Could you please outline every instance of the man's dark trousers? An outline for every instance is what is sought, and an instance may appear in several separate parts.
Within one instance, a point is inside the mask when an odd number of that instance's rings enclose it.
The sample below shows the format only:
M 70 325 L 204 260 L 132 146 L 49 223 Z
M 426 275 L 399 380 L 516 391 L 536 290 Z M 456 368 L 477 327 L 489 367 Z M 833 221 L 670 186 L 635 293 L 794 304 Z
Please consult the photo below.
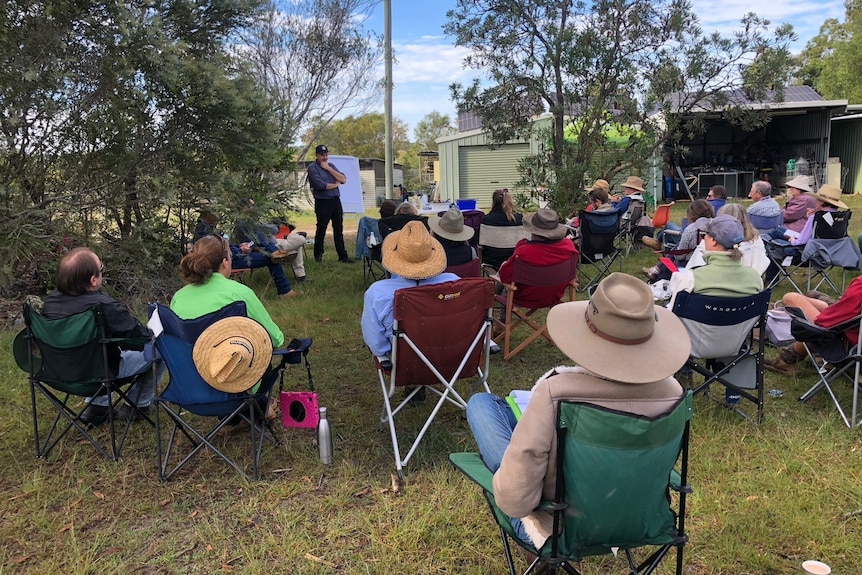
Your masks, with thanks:
M 345 248 L 343 233 L 343 210 L 340 198 L 336 198 L 320 199 L 315 197 L 315 212 L 317 220 L 314 247 L 314 258 L 318 261 L 322 258 L 324 251 L 324 242 L 326 231 L 330 221 L 332 222 L 335 247 L 339 260 L 350 260 Z

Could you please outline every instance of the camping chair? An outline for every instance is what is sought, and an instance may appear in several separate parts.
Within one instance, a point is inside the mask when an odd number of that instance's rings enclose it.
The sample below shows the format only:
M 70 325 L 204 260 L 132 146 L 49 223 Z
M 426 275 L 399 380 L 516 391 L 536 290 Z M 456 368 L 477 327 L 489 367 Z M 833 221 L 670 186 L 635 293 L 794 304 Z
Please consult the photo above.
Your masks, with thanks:
M 765 234 L 767 235 L 777 227 L 783 223 L 783 213 L 779 212 L 779 214 L 775 216 L 766 216 L 753 214 L 749 214 L 749 218 L 753 226 L 757 229 L 760 234 Z
M 527 286 L 546 287 L 566 285 L 569 301 L 573 301 L 577 285 L 578 263 L 578 255 L 574 252 L 569 259 L 553 264 L 539 265 L 526 262 L 516 255 L 512 259 L 513 274 L 511 283 L 502 282 L 498 275 L 490 276 L 505 288 L 505 294 L 495 296 L 497 302 L 503 306 L 503 320 L 494 318 L 495 331 L 502 332 L 504 339 L 503 350 L 503 358 L 506 362 L 540 336 L 545 338 L 549 343 L 553 343 L 547 332 L 547 326 L 536 322 L 532 317 L 537 310 L 550 308 L 562 302 L 558 299 L 551 299 L 537 304 L 526 304 L 519 299 L 519 291 Z M 522 323 L 533 331 L 513 349 L 511 338 L 512 332 Z
M 356 245 L 356 256 L 358 260 L 361 256 L 363 264 L 363 283 L 367 285 L 379 279 L 388 277 L 388 273 L 382 266 L 382 239 L 378 226 L 378 219 L 366 216 L 362 216 L 359 221 Z
M 453 273 L 461 278 L 476 277 L 482 277 L 481 260 L 477 257 L 475 257 L 467 262 L 460 264 L 449 266 L 445 269 L 445 272 Z
M 480 227 L 485 214 L 482 210 L 474 209 L 470 209 L 466 210 L 462 210 L 462 214 L 464 219 L 464 225 L 474 229 L 474 234 L 468 241 L 469 245 L 478 251 Z M 438 215 L 441 215 L 446 212 L 442 212 Z
M 114 407 L 124 402 L 137 409 L 134 402 L 128 399 L 125 389 L 150 369 L 150 365 L 129 378 L 117 379 L 110 359 L 116 346 L 143 349 L 148 339 L 121 339 L 108 337 L 102 310 L 100 306 L 61 319 L 47 319 L 27 304 L 23 305 L 25 328 L 17 336 L 13 344 L 13 352 L 17 365 L 29 374 L 29 379 L 35 444 L 37 457 L 47 457 L 52 448 L 73 428 L 94 446 L 104 458 L 118 459 L 133 417 L 123 421 L 116 419 Z M 108 410 L 107 424 L 110 441 L 105 447 L 98 441 L 80 418 L 89 404 L 85 403 L 78 409 L 69 403 L 73 397 L 92 397 L 108 395 L 112 409 Z M 53 420 L 44 436 L 40 436 L 40 420 L 37 395 L 44 396 L 51 403 Z M 137 412 L 150 423 L 154 423 L 141 411 Z M 118 438 L 118 423 L 125 424 Z
M 480 387 L 487 392 L 491 315 L 493 306 L 494 284 L 489 278 L 468 278 L 452 281 L 425 285 L 397 290 L 394 295 L 393 324 L 393 343 L 390 366 L 383 365 L 378 358 L 374 359 L 383 395 L 384 409 L 380 424 L 389 426 L 398 477 L 403 480 L 403 471 L 444 402 L 448 402 L 461 409 L 466 409 L 466 399 L 454 388 L 459 379 L 474 379 L 470 393 Z M 399 443 L 395 418 L 420 390 L 428 390 L 438 397 L 433 409 L 403 456 Z M 399 404 L 392 406 L 395 389 L 415 386 Z
M 671 209 L 675 202 L 672 201 L 668 203 L 656 206 L 655 211 L 651 220 L 651 224 L 655 230 L 659 230 L 668 223 Z
M 793 273 L 800 268 L 808 268 L 806 290 L 810 290 L 813 277 L 821 277 L 814 289 L 818 288 L 824 283 L 828 284 L 837 295 L 843 292 L 847 269 L 859 269 L 860 265 L 859 251 L 852 239 L 846 236 L 852 211 L 847 210 L 833 212 L 815 211 L 812 238 L 805 246 L 790 246 L 788 241 L 770 238 L 766 241 L 768 257 L 778 269 L 778 273 L 769 284 L 768 288 L 773 288 L 786 278 L 797 292 L 804 293 L 793 277 Z M 842 268 L 842 285 L 840 290 L 828 274 L 836 267 Z
M 494 226 L 482 224 L 478 232 L 479 253 L 484 271 L 496 272 L 500 265 L 513 254 L 515 246 L 519 241 L 528 237 L 528 233 L 522 225 L 504 226 Z
M 470 479 L 480 485 L 499 529 L 510 575 L 516 574 L 509 539 L 538 556 L 524 574 L 563 572 L 576 575 L 580 573 L 572 564 L 588 556 L 610 554 L 622 549 L 628 564 L 626 573 L 646 575 L 654 571 L 672 548 L 676 548 L 676 575 L 683 574 L 683 550 L 688 537 L 685 531 L 686 499 L 691 490 L 687 482 L 689 429 L 691 415 L 692 393 L 688 391 L 668 414 L 652 418 L 603 408 L 585 403 L 564 401 L 559 402 L 557 412 L 557 453 L 556 494 L 552 501 L 543 501 L 539 508 L 553 513 L 553 534 L 540 549 L 517 538 L 508 517 L 495 504 L 491 471 L 486 467 L 478 453 L 452 453 L 449 460 Z M 658 546 L 650 555 L 637 563 L 635 555 L 638 547 Z M 670 490 L 678 492 L 673 505 Z
M 818 379 L 814 385 L 799 397 L 800 401 L 807 402 L 818 393 L 825 389 L 831 398 L 845 424 L 851 428 L 862 424 L 858 407 L 860 372 L 862 364 L 862 355 L 859 344 L 853 345 L 843 334 L 850 329 L 862 327 L 862 313 L 831 328 L 824 328 L 806 319 L 803 313 L 797 308 L 789 307 L 785 309 L 791 314 L 791 332 L 796 340 L 804 345 L 808 356 L 815 367 Z M 836 390 L 836 384 L 842 377 L 847 379 L 853 388 L 849 419 Z
M 691 342 L 691 354 L 686 366 L 704 377 L 704 382 L 694 387 L 694 395 L 706 391 L 708 396 L 711 383 L 718 383 L 726 389 L 725 397 L 717 399 L 747 419 L 752 419 L 739 408 L 737 402 L 741 397 L 756 404 L 755 422 L 759 423 L 762 419 L 764 396 L 764 353 L 766 317 L 771 292 L 767 289 L 751 296 L 735 297 L 711 296 L 687 292 L 677 292 L 672 310 L 682 321 L 688 331 Z M 752 327 L 760 326 L 756 339 L 752 334 Z
M 584 291 L 610 273 L 612 264 L 622 255 L 616 245 L 616 240 L 620 232 L 620 214 L 619 210 L 599 211 L 601 212 L 581 210 L 579 214 L 580 242 L 578 247 L 580 254 L 580 270 L 586 281 L 581 281 L 579 285 L 579 291 Z M 622 260 L 620 259 L 619 268 L 622 272 Z M 592 276 L 587 270 L 592 270 Z
M 150 325 L 160 325 L 161 329 L 155 329 L 155 345 L 166 363 L 171 378 L 164 390 L 154 398 L 156 434 L 156 449 L 160 479 L 166 481 L 202 451 L 210 450 L 247 479 L 257 479 L 260 458 L 264 440 L 278 443 L 265 419 L 273 384 L 289 363 L 298 363 L 302 355 L 306 353 L 312 340 L 305 340 L 302 346 L 274 351 L 272 356 L 280 358 L 275 367 L 271 366 L 264 375 L 257 390 L 237 393 L 227 393 L 211 387 L 201 376 L 195 366 L 192 354 L 195 342 L 205 329 L 220 319 L 237 316 L 246 316 L 245 302 L 238 301 L 196 319 L 182 320 L 166 306 L 159 304 L 150 304 Z M 246 422 L 249 428 L 247 445 L 252 470 L 251 475 L 233 459 L 217 444 L 222 428 Z M 185 447 L 191 447 L 187 453 L 180 451 Z M 184 436 L 188 443 L 183 442 L 178 432 Z
M 631 198 L 625 213 L 621 215 L 621 226 L 619 239 L 621 248 L 624 248 L 624 255 L 628 255 L 632 249 L 636 248 L 636 234 L 639 220 L 645 213 L 645 203 L 643 199 Z

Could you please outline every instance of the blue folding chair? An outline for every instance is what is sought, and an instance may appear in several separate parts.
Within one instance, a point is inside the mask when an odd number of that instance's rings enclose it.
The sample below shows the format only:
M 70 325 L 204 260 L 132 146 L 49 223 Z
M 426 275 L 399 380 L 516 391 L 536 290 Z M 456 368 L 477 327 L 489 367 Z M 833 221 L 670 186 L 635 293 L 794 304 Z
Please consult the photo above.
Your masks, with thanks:
M 202 450 L 210 450 L 248 479 L 257 479 L 259 475 L 259 461 L 265 439 L 277 445 L 278 441 L 266 420 L 266 413 L 273 385 L 288 363 L 299 363 L 310 347 L 312 339 L 294 340 L 295 346 L 274 351 L 272 356 L 280 359 L 266 371 L 257 389 L 238 393 L 229 393 L 213 388 L 201 377 L 193 361 L 194 343 L 207 327 L 224 317 L 247 316 L 245 303 L 240 301 L 195 319 L 182 320 L 166 306 L 159 304 L 150 304 L 150 317 L 157 313 L 163 330 L 156 336 L 155 345 L 166 364 L 170 376 L 169 383 L 161 393 L 154 397 L 157 453 L 160 480 L 166 481 Z M 244 422 L 248 424 L 250 455 L 252 471 L 251 475 L 234 460 L 215 444 L 214 440 L 223 428 Z M 177 435 L 179 431 L 191 445 L 191 450 L 183 455 L 179 451 L 184 443 Z M 162 414 L 168 416 L 167 434 L 164 438 Z
M 749 214 L 750 223 L 762 234 L 767 234 L 783 223 L 783 215 L 780 211 L 776 216 L 766 216 L 753 214 Z
M 764 354 L 766 318 L 771 292 L 767 289 L 755 294 L 741 297 L 713 296 L 682 291 L 676 294 L 672 310 L 681 320 L 689 334 L 691 342 L 691 354 L 685 366 L 704 377 L 704 382 L 696 386 L 692 392 L 696 395 L 704 391 L 710 398 L 709 389 L 712 383 L 720 384 L 726 390 L 723 397 L 714 398 L 745 418 L 760 423 L 762 419 L 764 400 Z M 741 409 L 738 403 L 741 398 L 756 404 L 756 412 L 752 418 Z M 759 326 L 757 337 L 752 334 L 754 326 Z

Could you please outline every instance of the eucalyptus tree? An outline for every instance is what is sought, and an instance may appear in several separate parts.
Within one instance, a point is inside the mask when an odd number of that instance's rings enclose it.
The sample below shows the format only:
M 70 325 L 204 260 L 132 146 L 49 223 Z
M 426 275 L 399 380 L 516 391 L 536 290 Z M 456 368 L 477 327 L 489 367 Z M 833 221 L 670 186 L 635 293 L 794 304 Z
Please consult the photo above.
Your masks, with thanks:
M 319 131 L 334 119 L 347 113 L 360 116 L 380 100 L 379 81 L 374 71 L 382 61 L 382 50 L 379 35 L 363 28 L 364 21 L 380 0 L 274 0 L 267 3 L 265 11 L 244 33 L 243 55 L 249 60 L 255 78 L 265 91 L 278 125 L 280 141 L 284 147 L 291 147 L 311 128 L 312 134 L 295 154 L 298 159 L 304 157 Z
M 129 266 L 174 265 L 181 241 L 171 207 L 185 202 L 189 205 L 217 191 L 234 192 L 257 184 L 256 171 L 279 160 L 272 150 L 277 142 L 264 97 L 251 77 L 227 50 L 238 30 L 250 25 L 261 5 L 255 0 L 222 0 L 205 3 L 188 0 L 84 1 L 80 2 L 8 0 L 0 9 L 0 180 L 0 234 L 9 241 L 2 242 L 4 275 L 16 278 L 35 252 L 58 243 L 103 242 L 102 251 L 116 247 L 117 256 Z M 134 283 L 138 279 L 133 272 L 127 282 Z
M 798 58 L 799 68 L 797 75 L 802 82 L 816 88 L 820 94 L 829 99 L 847 99 L 852 103 L 862 103 L 862 86 L 858 80 L 862 75 L 862 0 L 845 0 L 845 20 L 841 22 L 833 18 L 825 20 L 816 36 L 810 40 Z
M 769 95 L 780 98 L 790 59 L 787 43 L 792 37 L 792 28 L 785 24 L 770 32 L 770 23 L 749 13 L 731 37 L 704 33 L 689 2 L 682 0 L 458 0 L 456 8 L 448 11 L 444 30 L 459 45 L 470 49 L 464 65 L 485 73 L 468 86 L 453 84 L 450 89 L 459 109 L 474 112 L 495 143 L 526 136 L 537 129 L 534 118 L 545 111 L 551 114 L 550 126 L 540 136 L 546 139 L 548 151 L 521 164 L 525 183 L 552 187 L 554 206 L 563 211 L 572 206 L 593 160 L 601 155 L 603 162 L 594 178 L 644 166 L 645 159 L 656 149 L 681 134 L 702 128 L 692 110 L 712 108 L 751 126 L 765 119 L 735 106 L 728 95 L 741 88 L 749 99 L 759 100 Z M 617 134 L 624 134 L 625 144 L 619 145 Z

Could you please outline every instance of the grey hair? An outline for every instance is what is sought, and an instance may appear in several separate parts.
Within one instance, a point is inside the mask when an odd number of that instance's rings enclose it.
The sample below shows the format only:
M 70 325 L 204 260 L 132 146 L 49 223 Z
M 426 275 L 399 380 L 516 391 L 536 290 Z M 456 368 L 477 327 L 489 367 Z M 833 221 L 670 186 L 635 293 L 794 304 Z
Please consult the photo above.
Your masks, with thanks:
M 765 197 L 770 197 L 772 192 L 772 188 L 771 183 L 760 180 L 753 182 L 753 188 L 760 193 Z

